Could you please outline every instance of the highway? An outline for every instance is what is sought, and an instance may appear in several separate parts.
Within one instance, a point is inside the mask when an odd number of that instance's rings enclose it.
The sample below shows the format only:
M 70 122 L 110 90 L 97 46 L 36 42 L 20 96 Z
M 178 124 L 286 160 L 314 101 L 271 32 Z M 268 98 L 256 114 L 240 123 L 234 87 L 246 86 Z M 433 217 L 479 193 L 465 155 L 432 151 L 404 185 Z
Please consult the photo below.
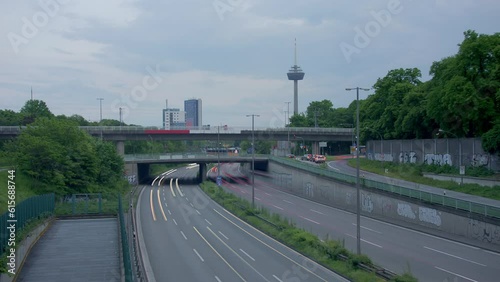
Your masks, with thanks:
M 421 281 L 497 281 L 500 273 L 500 254 L 431 235 L 368 218 L 361 217 L 361 245 L 362 253 L 367 255 L 377 264 L 396 273 L 402 273 L 408 270 Z M 354 252 L 356 248 L 356 218 L 354 214 L 320 204 L 277 190 L 267 178 L 256 175 L 255 192 L 255 201 L 257 205 L 265 207 L 271 211 L 282 215 L 296 223 L 298 227 L 308 230 L 316 234 L 321 238 L 345 240 L 345 247 Z M 228 191 L 251 201 L 251 185 L 240 180 L 236 179 L 230 182 L 224 181 L 222 186 Z M 239 164 L 225 164 L 229 170 L 234 171 L 234 166 Z
M 139 199 L 137 209 L 137 218 L 140 222 L 139 239 L 146 262 L 150 264 L 148 279 L 152 281 L 316 281 L 348 281 L 343 278 L 302 256 L 296 252 L 277 242 L 233 216 L 207 197 L 198 186 L 179 184 L 178 178 L 195 174 L 197 169 L 180 168 L 174 171 L 170 171 L 155 180 L 152 186 L 144 186 Z

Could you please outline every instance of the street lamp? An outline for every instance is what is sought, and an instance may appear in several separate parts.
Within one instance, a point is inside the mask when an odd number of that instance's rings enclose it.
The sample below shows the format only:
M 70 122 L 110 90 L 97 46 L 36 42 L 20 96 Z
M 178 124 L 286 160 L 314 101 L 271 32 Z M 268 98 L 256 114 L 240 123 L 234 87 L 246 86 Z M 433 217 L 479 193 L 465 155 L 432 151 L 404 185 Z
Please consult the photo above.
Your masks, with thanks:
M 100 115 L 99 126 L 102 126 L 101 124 L 102 120 L 102 100 L 103 102 L 104 98 L 97 98 L 98 101 L 99 99 L 100 107 Z M 101 140 L 102 141 L 103 139 L 103 134 L 102 127 L 101 128 L 100 134 Z
M 460 172 L 463 172 L 461 171 L 462 165 L 462 148 L 461 139 L 455 134 L 449 131 L 444 130 L 442 129 L 438 129 L 438 133 L 435 135 L 439 136 L 439 133 L 448 133 L 453 135 L 458 139 L 459 143 L 459 168 Z M 464 174 L 460 173 L 461 177 L 461 183 L 459 184 L 463 184 L 463 175 Z
M 220 155 L 219 157 L 220 151 L 220 131 L 220 126 L 217 126 L 217 146 L 217 177 L 216 182 L 219 187 L 221 183 L 220 174 Z
M 356 118 L 356 139 L 357 137 L 356 146 L 356 160 L 357 158 L 356 165 L 356 194 L 357 200 L 356 198 L 357 204 L 356 210 L 357 216 L 357 254 L 359 255 L 361 254 L 360 233 L 360 180 L 359 173 L 360 175 L 359 152 L 359 97 L 359 90 L 369 91 L 369 89 L 357 87 L 355 88 L 346 88 L 346 91 L 356 90 L 357 111 Z
M 254 183 L 254 178 L 255 172 L 254 174 L 255 155 L 255 148 L 254 141 L 255 143 L 254 132 L 254 118 L 256 117 L 260 117 L 260 115 L 250 114 L 252 115 L 246 115 L 246 117 L 252 117 L 252 208 L 256 207 L 255 206 L 254 201 L 255 196 L 254 195 L 255 186 Z

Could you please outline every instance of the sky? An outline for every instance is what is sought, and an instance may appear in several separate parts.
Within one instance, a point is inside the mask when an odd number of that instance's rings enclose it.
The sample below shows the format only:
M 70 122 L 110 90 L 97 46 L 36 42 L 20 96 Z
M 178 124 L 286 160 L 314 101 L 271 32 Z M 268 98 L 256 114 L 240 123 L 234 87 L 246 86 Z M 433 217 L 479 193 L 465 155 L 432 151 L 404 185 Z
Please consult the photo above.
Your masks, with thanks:
M 53 114 L 80 115 L 92 122 L 100 119 L 100 103 L 102 98 L 102 117 L 119 120 L 119 108 L 123 108 L 123 121 L 128 124 L 162 126 L 162 109 L 166 107 L 183 109 L 185 100 L 195 98 L 203 100 L 203 124 L 251 127 L 252 121 L 247 115 L 255 114 L 255 127 L 275 128 L 285 126 L 287 108 L 293 113 L 293 81 L 288 81 L 286 73 L 294 63 L 294 40 L 297 47 L 297 63 L 305 73 L 304 80 L 299 82 L 299 112 L 304 112 L 311 101 L 331 100 L 335 108 L 348 106 L 356 97 L 356 93 L 345 91 L 349 87 L 370 88 L 390 70 L 400 68 L 420 68 L 423 82 L 429 79 L 429 68 L 433 62 L 455 54 L 466 30 L 474 30 L 479 33 L 492 34 L 500 31 L 500 0 L 433 0 L 423 1 L 401 0 L 351 1 L 329 0 L 288 1 L 282 0 L 195 0 L 172 1 L 132 0 L 43 0 L 39 1 L 4 1 L 0 29 L 0 109 L 19 111 L 29 98 L 31 87 L 35 99 L 44 100 Z M 364 99 L 374 91 L 360 92 L 360 99 Z

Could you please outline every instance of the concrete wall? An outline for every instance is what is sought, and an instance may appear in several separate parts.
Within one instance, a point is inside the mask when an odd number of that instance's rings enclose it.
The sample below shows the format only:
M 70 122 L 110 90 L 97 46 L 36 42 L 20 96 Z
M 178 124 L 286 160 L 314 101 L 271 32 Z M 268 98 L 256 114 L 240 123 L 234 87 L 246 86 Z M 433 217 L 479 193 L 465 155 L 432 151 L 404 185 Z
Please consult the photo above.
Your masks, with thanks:
M 361 209 L 363 215 L 433 234 L 494 250 L 500 251 L 500 223 L 480 216 L 475 217 L 466 213 L 461 214 L 441 207 L 421 203 L 404 198 L 397 198 L 393 195 L 362 189 L 361 194 Z M 281 165 L 273 162 L 269 162 L 269 172 L 272 176 L 268 181 L 272 182 L 278 189 L 321 203 L 348 211 L 355 212 L 356 206 L 356 189 L 352 186 L 290 167 Z
M 367 152 L 367 158 L 374 160 L 380 160 L 401 163 L 422 163 L 443 165 L 447 164 L 457 167 L 461 163 L 467 167 L 476 167 L 483 166 L 495 171 L 500 171 L 500 160 L 498 156 L 491 155 L 483 151 L 481 140 L 477 138 L 446 139 L 424 139 L 402 140 L 372 140 L 368 141 L 366 146 Z
M 471 177 L 452 176 L 440 175 L 428 173 L 424 173 L 423 176 L 437 180 L 446 181 L 453 181 L 457 183 L 476 184 L 483 186 L 489 187 L 500 186 L 500 181 L 496 180 L 492 180 L 483 178 Z

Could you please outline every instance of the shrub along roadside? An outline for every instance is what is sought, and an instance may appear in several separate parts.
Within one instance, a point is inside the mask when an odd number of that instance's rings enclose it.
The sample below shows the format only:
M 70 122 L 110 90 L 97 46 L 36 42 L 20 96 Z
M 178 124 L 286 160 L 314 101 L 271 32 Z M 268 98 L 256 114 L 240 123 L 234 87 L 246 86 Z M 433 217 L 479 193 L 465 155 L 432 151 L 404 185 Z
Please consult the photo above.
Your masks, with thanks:
M 265 208 L 252 209 L 249 202 L 224 191 L 212 182 L 204 182 L 200 186 L 205 193 L 226 209 L 248 223 L 270 236 L 322 265 L 344 276 L 353 281 L 385 281 L 374 273 L 363 270 L 361 266 L 366 266 L 369 268 L 375 268 L 370 259 L 364 255 L 359 256 L 351 253 L 343 247 L 342 242 L 331 240 L 321 241 L 317 236 L 296 227 L 294 223 L 282 218 L 276 214 L 270 214 Z M 393 277 L 390 281 L 407 282 L 418 281 L 408 273 L 403 274 L 405 275 Z

